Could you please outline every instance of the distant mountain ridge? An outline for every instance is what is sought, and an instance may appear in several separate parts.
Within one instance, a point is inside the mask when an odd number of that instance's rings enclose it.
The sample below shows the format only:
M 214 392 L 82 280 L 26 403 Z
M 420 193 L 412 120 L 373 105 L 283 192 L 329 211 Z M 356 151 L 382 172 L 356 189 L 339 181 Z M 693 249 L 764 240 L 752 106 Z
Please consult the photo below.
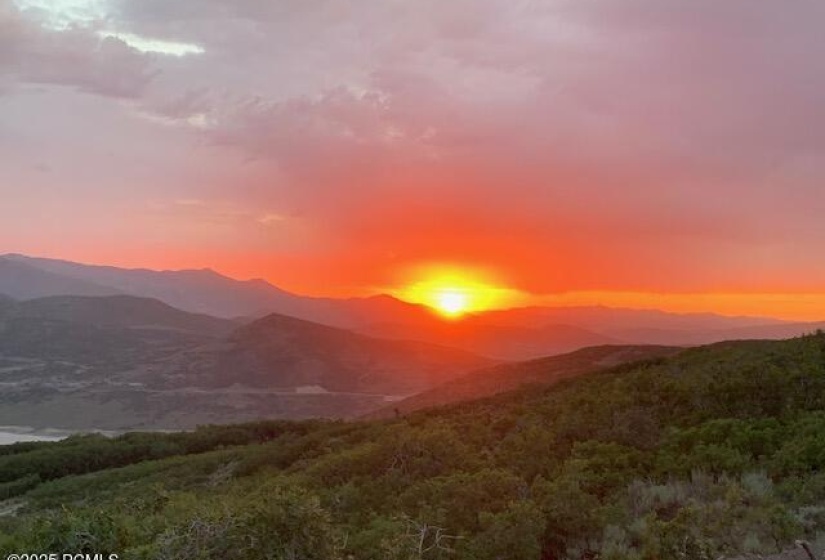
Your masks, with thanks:
M 215 335 L 227 334 L 238 326 L 237 322 L 210 316 L 182 311 L 155 299 L 123 295 L 93 297 L 89 296 L 53 296 L 21 301 L 14 301 L 0 308 L 0 317 L 8 318 L 12 316 L 104 326 L 130 328 L 151 328 L 168 329 Z
M 353 328 L 374 322 L 405 320 L 412 318 L 419 320 L 433 314 L 422 306 L 406 303 L 387 295 L 345 299 L 319 298 L 296 295 L 281 289 L 262 279 L 236 280 L 209 269 L 161 271 L 81 264 L 61 260 L 30 257 L 17 254 L 0 255 L 0 292 L 18 299 L 28 299 L 58 295 L 128 295 L 157 299 L 181 310 L 233 319 L 240 317 L 255 318 L 272 313 L 279 313 L 342 328 Z
M 156 299 L 181 310 L 228 319 L 243 317 L 249 320 L 275 313 L 382 338 L 413 340 L 457 348 L 494 359 L 521 360 L 568 352 L 584 347 L 607 344 L 697 345 L 729 339 L 754 338 L 780 338 L 799 335 L 821 328 L 825 323 L 796 323 L 761 317 L 731 317 L 707 313 L 678 314 L 661 311 L 612 308 L 600 306 L 580 307 L 530 307 L 487 311 L 448 323 L 424 306 L 407 303 L 388 295 L 343 299 L 307 297 L 290 293 L 262 280 L 235 280 L 209 269 L 195 270 L 159 271 L 79 264 L 67 261 L 12 254 L 0 257 L 0 292 L 18 299 L 60 295 L 106 296 L 129 295 Z
M 100 295 L 123 294 L 156 299 L 182 310 L 225 318 L 247 317 L 252 318 L 278 313 L 325 325 L 353 330 L 371 336 L 404 340 L 414 340 L 456 348 L 497 359 L 522 359 L 569 351 L 586 346 L 621 342 L 613 337 L 595 333 L 574 325 L 550 325 L 530 326 L 486 324 L 482 321 L 446 323 L 424 306 L 406 303 L 387 295 L 342 299 L 305 297 L 289 293 L 263 280 L 234 280 L 211 270 L 156 271 L 81 264 L 65 261 L 13 254 L 0 257 L 7 268 L 24 268 L 27 272 L 26 286 L 18 286 L 13 275 L 4 279 L 0 269 L 0 292 L 21 299 L 59 295 L 74 295 L 75 290 L 84 295 Z
M 240 281 L 229 278 L 209 269 L 195 270 L 160 271 L 144 269 L 124 269 L 116 267 L 80 264 L 61 260 L 29 257 L 22 255 L 13 254 L 0 257 L 0 263 L 23 265 L 34 271 L 39 271 L 43 277 L 53 279 L 54 283 L 42 283 L 36 286 L 41 291 L 34 296 L 21 295 L 22 287 L 0 283 L 0 288 L 5 287 L 3 292 L 19 299 L 57 295 L 99 295 L 124 294 L 157 299 L 179 309 L 227 318 L 258 315 L 270 307 L 289 307 L 297 297 L 261 280 Z M 109 293 L 78 293 L 74 291 L 78 285 L 85 287 L 94 286 Z M 57 284 L 57 280 L 62 280 L 64 285 Z M 30 288 L 28 292 L 36 292 Z
M 497 359 L 518 361 L 568 352 L 580 348 L 599 345 L 622 343 L 619 339 L 569 324 L 551 324 L 534 326 L 504 325 L 488 322 L 483 314 L 476 318 L 471 317 L 461 321 L 449 322 L 433 319 L 427 323 L 411 324 L 385 324 L 373 325 L 360 331 L 374 336 L 405 340 L 420 340 L 435 344 L 441 344 L 471 352 L 478 353 Z
M 30 263 L 26 260 L 15 258 L 11 256 L 0 256 L 0 293 L 16 299 L 30 299 L 54 295 L 70 295 L 97 296 L 114 295 L 121 292 L 113 288 L 96 284 L 87 280 L 67 276 L 45 270 Z
M 825 322 L 790 322 L 784 323 L 762 324 L 729 328 L 723 328 L 704 330 L 648 329 L 623 329 L 617 330 L 616 334 L 625 340 L 635 343 L 658 344 L 673 344 L 685 346 L 696 346 L 731 340 L 777 340 L 791 338 L 825 329 Z
M 528 325 L 557 324 L 561 323 L 574 324 L 587 329 L 613 331 L 629 328 L 656 328 L 678 330 L 706 330 L 780 324 L 788 324 L 788 321 L 768 317 L 748 316 L 731 316 L 705 312 L 683 313 L 676 313 L 653 309 L 618 308 L 601 305 L 586 306 L 545 307 L 533 306 L 501 310 L 492 310 L 483 314 L 484 320 L 498 324 L 513 325 Z

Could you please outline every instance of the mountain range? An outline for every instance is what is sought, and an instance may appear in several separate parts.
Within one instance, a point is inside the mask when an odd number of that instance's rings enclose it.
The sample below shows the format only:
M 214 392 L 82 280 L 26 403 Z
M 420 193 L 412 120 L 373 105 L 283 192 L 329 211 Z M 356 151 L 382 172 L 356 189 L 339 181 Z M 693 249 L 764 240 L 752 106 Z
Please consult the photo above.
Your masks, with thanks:
M 407 303 L 388 295 L 342 299 L 309 297 L 290 293 L 264 280 L 235 280 L 208 269 L 196 270 L 161 271 L 89 265 L 66 261 L 8 254 L 0 257 L 0 293 L 21 300 L 60 295 L 110 296 L 125 295 L 156 299 L 183 311 L 228 319 L 247 321 L 275 313 L 382 338 L 420 341 L 453 347 L 498 360 L 523 360 L 572 351 L 587 346 L 610 344 L 694 345 L 739 338 L 786 338 L 821 328 L 825 323 L 796 323 L 761 317 L 732 317 L 705 313 L 679 314 L 660 311 L 611 308 L 599 306 L 581 307 L 531 307 L 490 311 L 466 317 L 459 321 L 445 321 L 424 306 Z
M 560 308 L 536 307 L 491 311 L 449 321 L 424 308 L 385 295 L 346 299 L 314 298 L 291 294 L 262 280 L 238 281 L 209 270 L 156 271 L 122 269 L 6 254 L 0 261 L 0 424 L 81 429 L 189 428 L 202 423 L 243 421 L 263 417 L 287 418 L 383 416 L 484 396 L 530 384 L 547 384 L 624 361 L 669 355 L 679 347 L 732 339 L 784 338 L 823 328 L 824 323 L 792 323 L 773 319 L 595 307 Z
M 62 260 L 29 257 L 16 254 L 0 255 L 0 292 L 17 299 L 28 299 L 58 295 L 81 295 L 102 296 L 119 294 L 157 299 L 182 310 L 225 318 L 255 318 L 274 312 L 344 328 L 352 328 L 378 321 L 392 321 L 414 317 L 418 318 L 430 314 L 425 308 L 403 302 L 388 296 L 344 299 L 318 298 L 296 295 L 281 289 L 262 279 L 236 280 L 220 274 L 210 269 L 161 271 L 80 264 Z
M 384 406 L 389 400 L 413 394 L 487 364 L 491 361 L 460 350 L 420 342 L 384 340 L 276 314 L 246 324 L 179 310 L 154 299 L 118 296 L 54 296 L 18 302 L 8 297 L 0 299 L 0 424 L 79 429 L 184 428 L 210 422 L 268 417 L 349 417 Z

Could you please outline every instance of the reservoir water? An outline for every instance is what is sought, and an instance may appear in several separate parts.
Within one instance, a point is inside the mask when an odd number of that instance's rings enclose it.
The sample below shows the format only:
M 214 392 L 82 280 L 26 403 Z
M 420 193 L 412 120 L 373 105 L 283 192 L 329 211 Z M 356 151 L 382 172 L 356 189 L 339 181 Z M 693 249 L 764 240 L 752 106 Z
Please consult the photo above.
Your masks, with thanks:
M 5 445 L 19 442 L 42 441 L 57 441 L 66 436 L 50 435 L 45 435 L 33 433 L 21 430 L 19 431 L 4 431 L 0 428 L 0 445 Z

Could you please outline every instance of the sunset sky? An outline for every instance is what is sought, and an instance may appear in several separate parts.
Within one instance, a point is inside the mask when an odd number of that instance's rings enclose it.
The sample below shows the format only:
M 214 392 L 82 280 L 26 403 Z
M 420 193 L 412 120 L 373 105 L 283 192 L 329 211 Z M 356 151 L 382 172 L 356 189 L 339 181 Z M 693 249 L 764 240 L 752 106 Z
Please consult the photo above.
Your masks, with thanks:
M 495 288 L 495 305 L 600 303 L 610 305 L 825 319 L 825 33 L 825 3 L 815 0 L 234 0 L 0 0 L 0 250 L 96 263 L 157 268 L 211 268 L 237 278 L 261 277 L 297 293 L 339 296 L 389 292 L 403 297 L 449 273 Z

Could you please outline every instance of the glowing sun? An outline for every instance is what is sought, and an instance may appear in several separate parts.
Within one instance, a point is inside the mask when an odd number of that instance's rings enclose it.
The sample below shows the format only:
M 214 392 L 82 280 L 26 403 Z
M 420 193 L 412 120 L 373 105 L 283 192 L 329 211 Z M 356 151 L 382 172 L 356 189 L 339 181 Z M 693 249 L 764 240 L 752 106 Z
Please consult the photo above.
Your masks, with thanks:
M 432 265 L 415 268 L 410 275 L 414 279 L 404 286 L 391 291 L 400 298 L 410 302 L 426 305 L 445 318 L 458 319 L 469 313 L 477 312 L 504 307 L 513 302 L 516 291 L 498 286 L 491 278 L 489 274 L 470 268 L 439 265 Z
M 438 311 L 447 316 L 456 317 L 467 312 L 471 302 L 467 294 L 455 289 L 447 289 L 434 294 L 433 303 Z

